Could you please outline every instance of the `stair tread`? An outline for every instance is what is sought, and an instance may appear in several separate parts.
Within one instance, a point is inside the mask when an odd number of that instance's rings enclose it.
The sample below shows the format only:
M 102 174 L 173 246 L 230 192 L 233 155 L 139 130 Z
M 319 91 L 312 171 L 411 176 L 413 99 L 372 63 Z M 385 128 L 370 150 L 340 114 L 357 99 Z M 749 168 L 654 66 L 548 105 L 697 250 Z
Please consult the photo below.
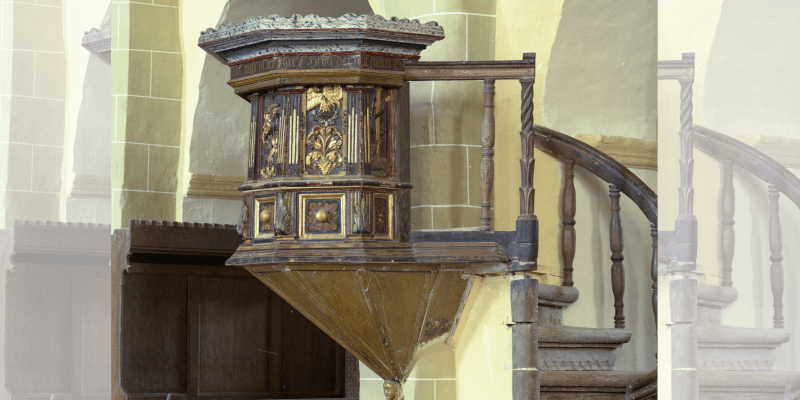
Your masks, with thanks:
M 539 305 L 552 305 L 564 307 L 575 302 L 579 297 L 579 292 L 577 288 L 568 286 L 559 286 L 555 285 L 539 284 Z
M 785 343 L 789 341 L 791 337 L 791 333 L 788 329 L 760 328 L 748 328 L 723 326 L 719 327 L 707 326 L 697 326 L 697 336 L 698 344 L 703 343 L 736 344 L 752 344 L 777 345 Z
M 589 328 L 565 326 L 560 327 L 540 326 L 538 330 L 539 341 L 540 345 L 548 343 L 581 344 L 608 344 L 619 345 L 629 342 L 632 336 L 632 332 L 624 329 L 613 329 Z
M 542 388 L 549 387 L 588 387 L 615 388 L 619 391 L 624 393 L 628 385 L 647 376 L 650 372 L 636 371 L 543 371 L 540 371 L 540 384 Z
M 800 382 L 800 373 L 794 372 L 772 371 L 698 371 L 701 387 L 712 387 L 716 386 L 723 387 L 785 387 Z
M 732 304 L 738 297 L 738 290 L 733 287 L 710 285 L 697 283 L 697 301 L 699 305 L 722 307 Z

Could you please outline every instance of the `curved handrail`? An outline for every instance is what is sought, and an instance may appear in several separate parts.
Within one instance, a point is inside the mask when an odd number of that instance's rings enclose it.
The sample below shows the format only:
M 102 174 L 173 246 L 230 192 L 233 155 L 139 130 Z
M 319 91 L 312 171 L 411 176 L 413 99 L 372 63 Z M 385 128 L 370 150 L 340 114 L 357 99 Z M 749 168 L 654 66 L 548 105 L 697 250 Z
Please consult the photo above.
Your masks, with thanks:
M 694 137 L 694 147 L 715 158 L 730 160 L 767 183 L 777 185 L 779 190 L 800 208 L 800 179 L 770 157 L 750 146 L 740 141 L 716 131 L 697 125 L 693 125 Z
M 651 223 L 657 224 L 657 195 L 646 184 L 627 168 L 603 152 L 574 138 L 546 127 L 533 124 L 536 133 L 535 146 L 543 151 L 567 159 L 572 159 L 576 163 L 607 182 L 613 185 L 632 200 L 646 216 Z

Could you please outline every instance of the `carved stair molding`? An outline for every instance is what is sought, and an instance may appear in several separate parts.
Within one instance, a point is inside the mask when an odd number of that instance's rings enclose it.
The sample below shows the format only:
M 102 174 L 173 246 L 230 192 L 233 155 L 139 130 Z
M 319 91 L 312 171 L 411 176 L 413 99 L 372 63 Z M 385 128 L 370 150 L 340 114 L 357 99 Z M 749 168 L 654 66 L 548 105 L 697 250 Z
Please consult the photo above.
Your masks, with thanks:
M 540 379 L 542 399 L 556 400 L 581 399 L 591 399 L 606 400 L 617 399 L 621 400 L 625 399 L 627 387 L 633 382 L 639 381 L 647 376 L 649 372 L 605 371 L 541 371 Z M 634 400 L 655 398 L 654 395 L 646 397 L 636 397 Z
M 538 367 L 542 370 L 584 371 L 611 371 L 615 365 L 617 351 L 625 343 L 630 341 L 632 332 L 622 329 L 599 329 L 563 326 L 563 310 L 578 300 L 579 292 L 576 287 L 548 285 L 539 283 L 538 288 L 538 340 L 539 344 Z
M 795 373 L 780 372 L 774 371 L 754 373 L 747 371 L 699 371 L 700 385 L 700 399 L 730 399 L 789 400 L 794 400 L 798 398 L 795 385 L 800 377 Z
M 630 341 L 633 332 L 622 329 L 601 329 L 570 327 L 560 327 L 540 326 L 538 330 L 539 350 L 538 368 L 543 370 L 582 371 L 609 371 L 613 370 L 616 360 L 617 351 L 626 343 Z
M 617 136 L 601 135 L 575 135 L 575 138 L 589 145 L 610 156 L 624 166 L 630 168 L 636 168 L 658 170 L 658 141 Z
M 75 173 L 70 193 L 70 197 L 77 198 L 96 198 L 111 199 L 111 176 L 80 174 Z
M 777 349 L 783 344 L 788 342 L 791 336 L 791 332 L 784 329 L 764 329 L 729 327 L 719 327 L 697 326 L 697 341 L 698 351 L 697 356 L 698 370 L 753 371 L 772 371 L 775 360 Z
M 243 196 L 238 187 L 246 181 L 246 177 L 215 175 L 192 173 L 189 182 L 189 186 L 185 197 L 206 198 L 231 199 L 240 200 Z

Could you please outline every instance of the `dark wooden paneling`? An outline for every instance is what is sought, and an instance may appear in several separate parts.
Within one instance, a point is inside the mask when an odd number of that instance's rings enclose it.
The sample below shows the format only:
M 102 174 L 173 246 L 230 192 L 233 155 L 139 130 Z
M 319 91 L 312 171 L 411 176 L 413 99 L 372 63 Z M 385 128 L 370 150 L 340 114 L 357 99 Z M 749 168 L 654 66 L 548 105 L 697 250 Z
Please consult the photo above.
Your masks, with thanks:
M 286 395 L 303 395 L 307 397 L 332 397 L 344 394 L 344 350 L 332 339 L 286 302 L 281 300 L 280 311 L 280 392 Z
M 126 275 L 123 290 L 122 330 L 122 380 L 122 387 L 129 393 L 182 393 L 186 392 L 187 340 L 187 279 L 182 277 L 135 275 Z
M 40 393 L 70 393 L 71 342 L 69 333 L 71 329 L 71 298 L 72 280 L 61 276 L 24 275 L 8 273 L 6 287 L 6 303 L 4 357 L 5 365 L 4 382 L 8 390 L 13 394 Z
M 268 318 L 269 290 L 258 280 L 250 278 L 208 278 L 192 277 L 190 289 L 195 302 L 191 306 L 193 310 L 192 335 L 197 335 L 198 367 L 198 394 L 229 393 L 268 393 Z
M 118 323 L 113 330 L 112 349 L 115 353 L 113 372 L 116 399 L 163 400 L 170 394 L 182 396 L 202 396 L 208 399 L 260 398 L 265 399 L 294 398 L 343 398 L 345 394 L 345 350 L 252 275 L 242 268 L 224 266 L 224 260 L 236 250 L 238 242 L 217 237 L 231 237 L 232 226 L 132 221 L 130 230 L 117 230 L 114 245 L 114 318 Z M 349 375 L 357 389 L 357 362 L 355 373 Z M 359 394 L 349 392 L 350 397 L 357 398 Z

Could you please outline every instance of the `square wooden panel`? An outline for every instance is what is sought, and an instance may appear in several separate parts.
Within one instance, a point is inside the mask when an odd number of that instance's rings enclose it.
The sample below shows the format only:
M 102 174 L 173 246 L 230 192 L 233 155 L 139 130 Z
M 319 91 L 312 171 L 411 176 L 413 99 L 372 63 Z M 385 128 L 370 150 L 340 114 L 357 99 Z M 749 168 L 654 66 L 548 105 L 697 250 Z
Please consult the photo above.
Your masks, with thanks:
M 300 221 L 299 232 L 300 239 L 342 239 L 346 238 L 346 233 L 344 228 L 344 224 L 346 220 L 345 209 L 345 193 L 323 193 L 319 194 L 299 194 Z
M 373 207 L 374 239 L 385 239 L 390 240 L 394 239 L 394 203 L 392 194 L 382 193 L 375 193 L 373 196 Z
M 254 239 L 268 239 L 274 237 L 274 230 L 275 208 L 276 197 L 274 196 L 254 198 L 254 213 L 253 217 L 254 235 Z M 261 213 L 265 213 L 265 221 L 261 220 Z

